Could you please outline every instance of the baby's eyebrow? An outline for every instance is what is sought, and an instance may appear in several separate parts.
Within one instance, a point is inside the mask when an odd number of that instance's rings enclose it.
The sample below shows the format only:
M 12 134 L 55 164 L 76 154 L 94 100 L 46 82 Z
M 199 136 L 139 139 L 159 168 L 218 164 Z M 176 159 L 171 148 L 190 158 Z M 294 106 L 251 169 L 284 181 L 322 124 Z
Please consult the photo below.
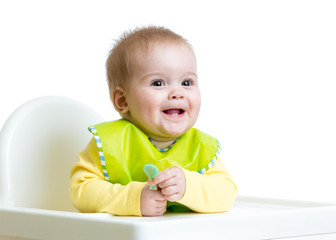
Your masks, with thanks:
M 191 75 L 196 76 L 194 77 L 198 78 L 197 74 L 194 72 L 186 72 L 186 75 L 189 75 L 187 76 Z
M 149 77 L 155 76 L 160 77 L 164 77 L 164 74 L 163 74 L 159 72 L 152 72 L 154 73 L 150 73 L 145 75 L 141 77 L 141 80 L 143 80 Z M 183 73 L 183 76 L 191 76 L 191 75 L 195 77 L 197 79 L 198 77 L 196 73 L 194 72 L 187 72 Z
M 149 77 L 155 76 L 162 77 L 163 77 L 163 74 L 162 74 L 158 72 L 152 72 L 154 73 L 150 73 L 145 75 L 141 77 L 141 80 L 143 80 Z

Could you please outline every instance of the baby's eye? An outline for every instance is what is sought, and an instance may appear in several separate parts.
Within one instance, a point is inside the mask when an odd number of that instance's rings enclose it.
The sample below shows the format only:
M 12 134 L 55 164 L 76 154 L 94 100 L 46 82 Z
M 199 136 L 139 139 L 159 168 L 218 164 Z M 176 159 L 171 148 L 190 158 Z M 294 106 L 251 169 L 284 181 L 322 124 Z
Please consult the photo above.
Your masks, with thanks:
M 184 80 L 181 85 L 184 86 L 191 86 L 192 85 L 192 81 L 190 80 Z
M 160 87 L 165 86 L 165 83 L 161 80 L 157 80 L 153 81 L 151 85 L 156 87 Z

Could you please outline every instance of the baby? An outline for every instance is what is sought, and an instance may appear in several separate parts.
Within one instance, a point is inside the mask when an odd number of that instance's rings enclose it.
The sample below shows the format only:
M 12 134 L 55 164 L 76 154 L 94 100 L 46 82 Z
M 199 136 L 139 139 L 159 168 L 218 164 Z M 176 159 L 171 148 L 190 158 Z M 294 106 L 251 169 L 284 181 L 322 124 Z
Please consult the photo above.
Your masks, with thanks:
M 83 212 L 103 212 L 118 215 L 149 216 L 159 216 L 168 211 L 193 211 L 205 213 L 224 212 L 230 209 L 237 195 L 236 186 L 222 163 L 219 155 L 220 145 L 216 139 L 196 129 L 192 128 L 198 117 L 201 101 L 197 73 L 196 60 L 192 48 L 184 38 L 165 28 L 159 27 L 146 27 L 125 33 L 115 45 L 111 51 L 106 63 L 110 96 L 115 109 L 120 113 L 122 119 L 115 121 L 102 123 L 89 127 L 94 137 L 79 155 L 79 162 L 72 167 L 70 189 L 72 202 L 77 209 Z M 145 164 L 155 164 L 161 172 L 149 183 L 143 169 Z M 157 190 L 151 190 L 148 185 L 158 185 Z

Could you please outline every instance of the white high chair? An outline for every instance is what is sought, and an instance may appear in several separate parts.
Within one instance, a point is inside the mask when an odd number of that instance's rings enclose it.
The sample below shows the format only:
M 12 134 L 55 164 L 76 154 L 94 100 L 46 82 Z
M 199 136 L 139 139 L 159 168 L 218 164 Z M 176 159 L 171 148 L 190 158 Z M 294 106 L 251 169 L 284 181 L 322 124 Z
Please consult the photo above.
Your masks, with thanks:
M 329 204 L 275 200 L 256 198 L 240 197 L 230 212 L 218 214 L 167 214 L 161 217 L 148 218 L 130 217 L 118 217 L 107 214 L 89 214 L 79 213 L 72 207 L 68 192 L 69 173 L 72 166 L 77 160 L 77 153 L 84 148 L 92 136 L 87 130 L 88 125 L 104 121 L 99 115 L 84 105 L 73 100 L 61 97 L 41 97 L 28 102 L 23 105 L 12 114 L 3 127 L 0 134 L 0 240 L 17 239 L 75 240 L 116 239 L 134 240 L 169 239 L 288 239 L 306 240 L 319 239 L 336 239 L 336 206 Z
M 71 167 L 76 161 L 76 153 L 84 149 L 92 135 L 86 131 L 88 124 L 90 124 L 102 121 L 102 118 L 96 113 L 82 104 L 70 99 L 58 97 L 43 97 L 28 102 L 22 106 L 10 117 L 1 131 L 0 146 L 1 175 L 0 190 L 0 204 L 4 206 L 13 207 L 19 207 L 36 208 L 65 211 L 74 211 L 68 195 L 68 188 L 69 172 Z

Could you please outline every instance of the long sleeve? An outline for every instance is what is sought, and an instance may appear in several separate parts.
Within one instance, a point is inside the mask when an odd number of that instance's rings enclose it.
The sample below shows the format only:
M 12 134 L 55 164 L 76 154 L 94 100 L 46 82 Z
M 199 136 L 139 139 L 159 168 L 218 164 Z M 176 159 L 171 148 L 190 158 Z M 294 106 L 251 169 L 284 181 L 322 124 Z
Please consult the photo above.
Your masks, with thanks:
M 70 195 L 74 206 L 81 212 L 101 212 L 110 213 L 117 215 L 141 216 L 140 201 L 141 192 L 146 183 L 138 182 L 131 182 L 125 186 L 119 184 L 115 184 L 105 181 L 101 167 L 98 163 L 99 158 L 95 141 L 93 138 L 87 146 L 85 150 L 79 153 L 79 161 L 73 167 L 70 174 Z
M 231 177 L 227 172 L 224 165 L 222 163 L 220 157 L 216 162 L 207 172 L 202 175 L 197 172 L 189 171 L 185 169 L 181 169 L 184 173 L 186 180 L 186 190 L 184 196 L 178 202 L 186 206 L 192 210 L 197 212 L 206 213 L 223 212 L 228 211 L 231 207 L 237 195 L 237 190 L 236 186 Z
M 93 138 L 84 150 L 78 155 L 79 161 L 72 168 L 70 176 L 70 195 L 74 206 L 81 212 L 101 212 L 110 213 L 116 215 L 141 216 L 140 201 L 141 193 L 143 188 L 147 182 L 131 182 L 126 185 L 115 184 L 105 181 L 100 162 L 96 144 Z M 225 168 L 219 158 L 214 165 L 203 175 L 198 173 L 181 168 L 186 178 L 186 190 L 184 196 L 178 202 L 197 212 L 207 213 L 228 211 L 231 207 L 237 194 L 236 187 L 232 180 L 231 176 L 227 173 Z

